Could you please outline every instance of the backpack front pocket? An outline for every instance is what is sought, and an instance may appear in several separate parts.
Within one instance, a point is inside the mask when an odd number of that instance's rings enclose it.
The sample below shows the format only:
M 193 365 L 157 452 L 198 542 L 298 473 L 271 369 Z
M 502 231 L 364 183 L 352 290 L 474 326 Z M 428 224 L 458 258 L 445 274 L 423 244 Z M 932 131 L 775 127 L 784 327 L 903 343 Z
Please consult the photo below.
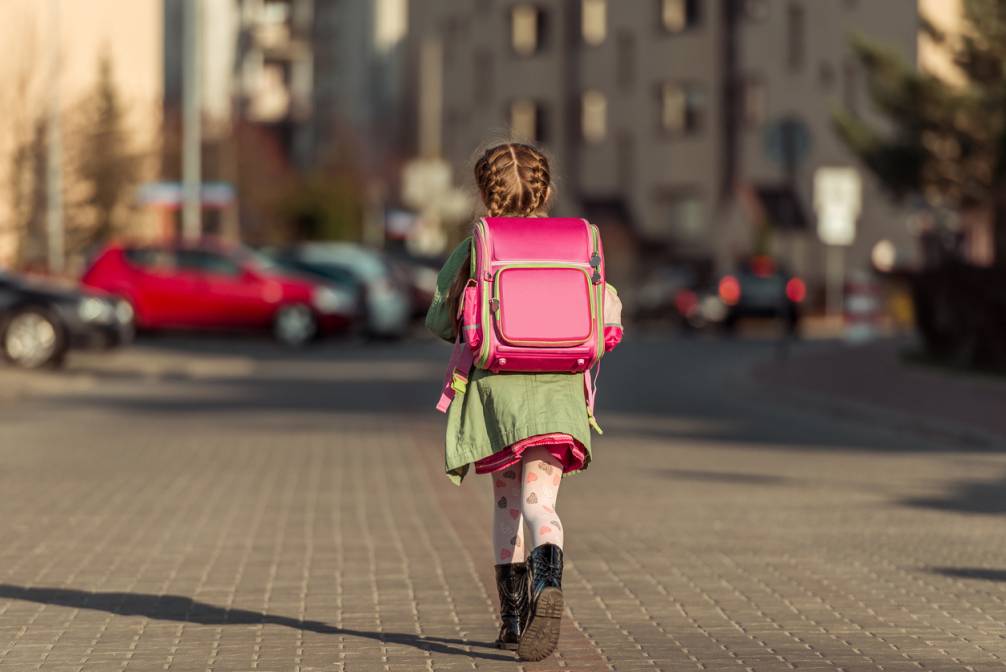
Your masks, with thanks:
M 572 265 L 567 266 L 551 264 L 515 264 L 504 267 L 497 272 L 494 283 L 494 297 L 490 306 L 501 342 L 514 346 L 563 347 L 583 344 L 592 337 L 596 310 L 589 273 L 584 267 Z

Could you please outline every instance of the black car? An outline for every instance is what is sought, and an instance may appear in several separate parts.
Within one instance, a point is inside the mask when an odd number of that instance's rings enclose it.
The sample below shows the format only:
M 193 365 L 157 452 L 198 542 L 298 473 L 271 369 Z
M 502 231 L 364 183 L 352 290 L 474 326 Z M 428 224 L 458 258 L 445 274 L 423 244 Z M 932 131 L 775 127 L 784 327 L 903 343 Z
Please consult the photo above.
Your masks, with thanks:
M 800 278 L 791 274 L 771 257 L 758 256 L 739 264 L 736 273 L 723 276 L 718 283 L 718 294 L 726 309 L 722 324 L 728 332 L 733 331 L 740 320 L 748 318 L 772 318 L 781 320 L 789 333 L 797 334 L 801 315 L 800 307 L 806 296 L 806 286 Z
M 68 350 L 80 348 L 111 348 L 130 341 L 133 334 L 133 310 L 127 302 L 98 294 L 56 287 L 20 278 L 0 271 L 0 355 L 10 363 L 25 368 L 39 368 L 61 364 Z

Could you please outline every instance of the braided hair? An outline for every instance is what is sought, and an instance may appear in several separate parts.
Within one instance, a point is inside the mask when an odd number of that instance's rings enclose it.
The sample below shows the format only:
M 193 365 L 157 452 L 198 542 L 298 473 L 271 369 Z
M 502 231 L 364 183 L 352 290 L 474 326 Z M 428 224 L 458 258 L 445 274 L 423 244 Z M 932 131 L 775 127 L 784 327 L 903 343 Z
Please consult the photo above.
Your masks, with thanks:
M 519 143 L 506 143 L 491 147 L 479 158 L 474 167 L 474 177 L 488 216 L 493 217 L 509 216 L 514 217 L 525 217 L 538 216 L 546 210 L 551 193 L 551 176 L 549 162 L 543 153 L 531 145 Z M 460 267 L 449 292 L 448 299 L 453 315 L 457 315 L 464 288 L 469 278 L 470 259 Z

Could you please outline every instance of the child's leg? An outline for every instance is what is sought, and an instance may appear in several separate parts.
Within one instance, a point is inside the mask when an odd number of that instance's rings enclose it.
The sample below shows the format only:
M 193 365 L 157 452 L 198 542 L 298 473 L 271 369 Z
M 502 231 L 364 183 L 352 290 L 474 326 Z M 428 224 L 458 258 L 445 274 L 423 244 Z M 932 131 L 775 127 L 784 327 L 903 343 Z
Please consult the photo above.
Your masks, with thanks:
M 523 487 L 521 505 L 523 516 L 531 532 L 531 549 L 549 543 L 561 548 L 563 544 L 563 529 L 555 507 L 559 487 L 562 475 L 562 466 L 546 447 L 537 446 L 527 450 L 524 454 L 523 463 Z
M 523 536 L 523 521 L 521 513 L 521 468 L 519 464 L 489 475 L 493 481 L 494 517 L 493 529 L 494 561 L 498 564 L 525 562 L 525 546 Z

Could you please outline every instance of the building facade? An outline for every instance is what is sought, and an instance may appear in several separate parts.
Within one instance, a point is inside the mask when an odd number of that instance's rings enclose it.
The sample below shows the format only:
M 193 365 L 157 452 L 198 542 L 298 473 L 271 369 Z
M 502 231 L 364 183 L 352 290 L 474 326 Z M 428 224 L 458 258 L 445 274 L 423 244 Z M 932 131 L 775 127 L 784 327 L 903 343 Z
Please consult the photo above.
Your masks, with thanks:
M 550 150 L 560 171 L 558 211 L 625 225 L 638 242 L 637 250 L 665 249 L 676 259 L 707 262 L 721 269 L 759 245 L 758 219 L 775 221 L 770 247 L 814 281 L 823 254 L 814 232 L 812 177 L 817 167 L 856 165 L 832 130 L 832 111 L 840 104 L 870 114 L 863 76 L 848 43 L 855 31 L 888 43 L 915 62 L 918 27 L 917 0 L 636 0 L 617 2 L 610 0 L 412 0 L 410 14 L 411 63 L 419 63 L 423 45 L 440 44 L 442 53 L 442 99 L 430 107 L 421 86 L 414 86 L 418 109 L 441 109 L 442 154 L 465 179 L 476 148 L 494 138 L 530 139 Z M 845 256 L 848 266 L 867 266 L 872 245 L 884 238 L 905 246 L 911 239 L 906 222 L 864 174 L 865 192 L 857 239 Z
M 34 0 L 9 0 L 0 4 L 0 103 L 5 111 L 0 122 L 0 268 L 14 263 L 26 238 L 24 214 L 14 213 L 13 177 L 14 153 L 30 141 L 37 124 L 43 123 L 55 98 L 62 126 L 62 177 L 65 226 L 88 226 L 71 207 L 81 193 L 72 169 L 80 106 L 95 86 L 99 61 L 105 57 L 111 66 L 114 83 L 124 108 L 124 119 L 131 151 L 144 158 L 151 157 L 159 135 L 158 109 L 162 95 L 162 81 L 157 75 L 161 67 L 161 8 L 155 3 L 110 0 L 41 2 Z M 148 177 L 156 173 L 156 161 L 143 161 L 141 173 Z M 36 207 L 35 219 L 45 220 L 44 203 Z

